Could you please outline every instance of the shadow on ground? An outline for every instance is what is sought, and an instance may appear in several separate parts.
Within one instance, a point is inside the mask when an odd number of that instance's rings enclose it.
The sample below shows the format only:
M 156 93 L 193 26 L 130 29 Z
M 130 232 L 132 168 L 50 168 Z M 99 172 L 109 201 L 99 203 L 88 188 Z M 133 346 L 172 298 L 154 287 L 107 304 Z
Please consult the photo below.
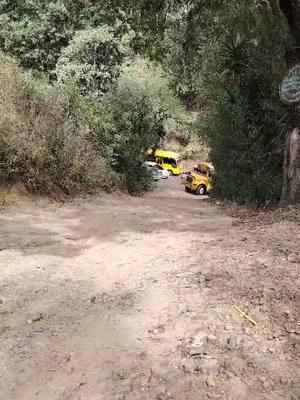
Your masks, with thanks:
M 101 199 L 96 199 L 76 205 L 53 205 L 45 207 L 31 203 L 17 207 L 3 208 L 0 214 L 0 250 L 12 249 L 20 251 L 25 254 L 41 254 L 66 257 L 77 257 L 85 250 L 89 248 L 92 240 L 106 241 L 115 241 L 122 235 L 132 232 L 143 234 L 166 231 L 182 233 L 193 232 L 206 233 L 226 230 L 230 223 L 230 218 L 218 213 L 217 209 L 207 203 L 207 198 L 201 198 L 175 190 L 158 189 L 149 196 L 142 198 L 128 197 L 124 203 L 124 197 L 120 199 L 109 199 L 105 202 Z M 210 223 L 213 217 L 214 223 Z

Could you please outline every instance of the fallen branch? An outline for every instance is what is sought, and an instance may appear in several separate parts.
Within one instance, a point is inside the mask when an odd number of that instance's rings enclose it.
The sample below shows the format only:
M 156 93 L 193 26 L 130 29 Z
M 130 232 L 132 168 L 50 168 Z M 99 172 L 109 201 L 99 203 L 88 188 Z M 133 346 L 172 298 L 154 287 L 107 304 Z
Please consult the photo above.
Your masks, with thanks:
M 252 324 L 255 326 L 257 325 L 257 322 L 250 317 L 245 313 L 238 307 L 237 306 L 233 306 L 234 309 L 236 310 L 245 318 Z

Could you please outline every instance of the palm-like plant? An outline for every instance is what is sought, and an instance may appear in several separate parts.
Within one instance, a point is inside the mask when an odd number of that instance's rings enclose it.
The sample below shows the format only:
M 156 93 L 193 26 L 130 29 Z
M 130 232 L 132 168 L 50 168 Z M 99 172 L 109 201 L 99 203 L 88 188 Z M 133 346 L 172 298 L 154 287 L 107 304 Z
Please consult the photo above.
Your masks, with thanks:
M 245 40 L 243 40 L 239 34 L 235 35 L 230 35 L 224 42 L 221 48 L 221 56 L 222 66 L 226 75 L 232 76 L 234 84 L 238 87 L 240 87 L 243 75 L 245 74 L 249 67 L 250 63 L 250 59 L 249 54 L 247 48 L 247 44 Z

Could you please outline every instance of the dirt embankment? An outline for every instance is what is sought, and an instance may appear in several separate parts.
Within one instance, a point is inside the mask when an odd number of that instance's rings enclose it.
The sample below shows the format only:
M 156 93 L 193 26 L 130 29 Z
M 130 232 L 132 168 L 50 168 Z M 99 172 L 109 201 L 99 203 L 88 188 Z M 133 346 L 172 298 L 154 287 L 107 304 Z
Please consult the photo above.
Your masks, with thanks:
M 0 215 L 0 263 L 1 267 L 0 290 L 0 397 L 6 400 L 153 400 L 157 399 L 190 400 L 208 399 L 255 400 L 299 399 L 299 392 L 299 328 L 297 324 L 299 303 L 299 213 L 292 210 L 281 213 L 244 214 L 239 210 L 226 211 L 202 198 L 185 193 L 176 178 L 162 183 L 154 193 L 144 198 L 114 198 L 109 196 L 60 206 L 56 204 L 40 205 L 27 201 L 15 206 L 2 208 Z M 235 304 L 258 322 L 255 327 L 234 309 Z

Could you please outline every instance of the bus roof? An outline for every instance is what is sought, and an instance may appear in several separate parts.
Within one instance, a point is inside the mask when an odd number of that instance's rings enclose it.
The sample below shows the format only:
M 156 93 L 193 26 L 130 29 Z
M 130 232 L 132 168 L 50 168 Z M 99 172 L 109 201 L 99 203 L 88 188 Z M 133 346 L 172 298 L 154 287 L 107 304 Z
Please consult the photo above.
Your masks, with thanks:
M 214 170 L 214 168 L 212 164 L 205 162 L 201 162 L 197 165 L 200 167 L 206 169 Z
M 171 151 L 167 151 L 158 149 L 157 151 L 156 149 L 155 155 L 156 157 L 169 158 L 177 160 L 180 158 L 179 154 Z M 147 153 L 149 156 L 152 152 L 152 149 L 148 149 Z

